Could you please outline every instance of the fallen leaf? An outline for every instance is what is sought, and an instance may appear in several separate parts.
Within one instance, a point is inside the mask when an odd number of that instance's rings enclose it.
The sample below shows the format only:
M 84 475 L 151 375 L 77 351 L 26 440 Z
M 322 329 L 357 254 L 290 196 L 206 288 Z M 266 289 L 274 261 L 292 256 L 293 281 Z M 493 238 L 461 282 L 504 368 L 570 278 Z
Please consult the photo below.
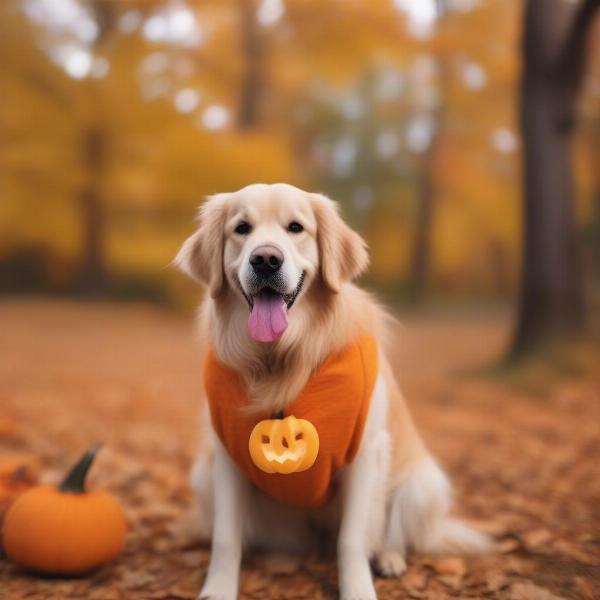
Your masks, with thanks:
M 510 596 L 511 600 L 566 600 L 562 597 L 554 594 L 545 588 L 540 587 L 530 582 L 515 582 L 510 589 Z
M 523 532 L 520 536 L 524 543 L 525 547 L 531 550 L 536 550 L 547 545 L 552 539 L 552 533 L 546 529 L 536 529 L 531 531 Z
M 460 557 L 448 557 L 435 560 L 432 565 L 437 574 L 463 577 L 466 572 L 466 567 L 464 559 Z

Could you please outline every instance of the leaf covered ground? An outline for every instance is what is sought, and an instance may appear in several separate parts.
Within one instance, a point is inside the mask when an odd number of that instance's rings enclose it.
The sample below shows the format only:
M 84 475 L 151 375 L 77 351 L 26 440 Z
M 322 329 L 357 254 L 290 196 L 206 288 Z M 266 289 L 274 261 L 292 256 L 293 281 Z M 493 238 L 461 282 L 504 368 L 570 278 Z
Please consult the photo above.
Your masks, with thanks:
M 0 598 L 10 600 L 55 598 L 184 600 L 196 597 L 210 554 L 194 536 L 193 499 L 186 480 L 200 432 L 198 351 L 190 319 L 149 307 L 31 300 L 0 301 L 0 454 L 27 454 L 40 460 L 42 481 L 55 482 L 85 448 L 98 441 L 105 443 L 90 478 L 90 487 L 108 489 L 118 497 L 127 512 L 131 530 L 123 556 L 87 577 L 72 579 L 41 578 L 21 571 L 0 559 Z M 535 386 L 518 385 L 505 378 L 479 374 L 475 369 L 498 356 L 507 337 L 504 319 L 450 319 L 409 320 L 398 332 L 394 364 L 424 437 L 455 482 L 457 511 L 497 537 L 497 554 L 478 558 L 410 556 L 408 572 L 399 580 L 375 580 L 380 600 L 400 598 L 439 600 L 450 598 L 490 598 L 518 600 L 600 599 L 600 362 L 593 358 L 588 374 L 570 378 L 546 377 Z M 296 572 L 277 574 L 267 556 L 251 555 L 245 560 L 241 580 L 242 599 L 337 598 L 336 570 L 333 561 L 316 554 L 306 557 Z

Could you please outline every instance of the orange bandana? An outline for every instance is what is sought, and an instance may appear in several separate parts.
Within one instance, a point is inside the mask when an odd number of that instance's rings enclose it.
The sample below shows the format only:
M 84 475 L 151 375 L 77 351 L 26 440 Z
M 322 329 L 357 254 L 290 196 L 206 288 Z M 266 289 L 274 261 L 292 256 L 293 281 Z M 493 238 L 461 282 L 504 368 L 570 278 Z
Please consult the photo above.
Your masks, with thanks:
M 249 451 L 249 438 L 254 427 L 260 420 L 273 418 L 271 414 L 245 411 L 250 402 L 237 372 L 219 362 L 209 349 L 204 364 L 204 381 L 214 430 L 238 467 L 259 489 L 278 501 L 301 507 L 318 507 L 331 498 L 333 477 L 340 468 L 353 460 L 360 444 L 377 375 L 377 348 L 375 340 L 367 335 L 349 344 L 339 352 L 329 357 L 311 377 L 302 392 L 285 410 L 285 416 L 293 415 L 299 419 L 306 419 L 316 427 L 320 442 L 319 450 L 315 463 L 305 471 L 287 474 L 265 473 L 254 464 Z

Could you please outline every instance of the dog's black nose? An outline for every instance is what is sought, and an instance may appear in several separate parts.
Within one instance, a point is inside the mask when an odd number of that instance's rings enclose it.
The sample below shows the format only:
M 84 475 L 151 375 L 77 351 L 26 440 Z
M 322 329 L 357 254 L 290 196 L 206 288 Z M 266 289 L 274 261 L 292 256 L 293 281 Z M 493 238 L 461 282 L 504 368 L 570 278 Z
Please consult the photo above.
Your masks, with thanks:
M 282 253 L 277 247 L 270 245 L 264 245 L 256 248 L 251 255 L 249 261 L 255 274 L 261 277 L 266 278 L 278 271 L 285 260 Z

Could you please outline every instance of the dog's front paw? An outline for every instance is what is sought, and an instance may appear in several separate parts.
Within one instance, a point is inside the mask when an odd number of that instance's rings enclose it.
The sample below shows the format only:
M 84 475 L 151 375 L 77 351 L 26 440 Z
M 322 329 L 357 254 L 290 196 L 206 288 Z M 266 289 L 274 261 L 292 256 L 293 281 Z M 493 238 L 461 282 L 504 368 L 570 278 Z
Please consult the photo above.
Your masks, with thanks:
M 218 592 L 214 593 L 206 592 L 203 589 L 197 597 L 197 600 L 236 600 L 236 596 L 231 596 L 219 593 Z
M 341 585 L 340 594 L 340 600 L 377 600 L 376 592 L 371 577 L 351 577 Z
M 397 577 L 403 574 L 407 568 L 406 562 L 404 556 L 396 550 L 387 549 L 378 553 L 375 558 L 375 566 L 379 574 L 384 577 Z
M 377 600 L 377 596 L 375 590 L 373 586 L 370 587 L 373 589 L 355 590 L 348 591 L 340 594 L 340 600 Z
M 374 586 L 369 561 L 363 553 L 349 552 L 342 552 L 339 557 L 339 568 L 340 600 L 377 600 L 377 597 Z
M 206 582 L 196 600 L 237 600 L 237 585 L 232 585 L 230 581 L 222 580 L 217 580 L 213 579 Z

